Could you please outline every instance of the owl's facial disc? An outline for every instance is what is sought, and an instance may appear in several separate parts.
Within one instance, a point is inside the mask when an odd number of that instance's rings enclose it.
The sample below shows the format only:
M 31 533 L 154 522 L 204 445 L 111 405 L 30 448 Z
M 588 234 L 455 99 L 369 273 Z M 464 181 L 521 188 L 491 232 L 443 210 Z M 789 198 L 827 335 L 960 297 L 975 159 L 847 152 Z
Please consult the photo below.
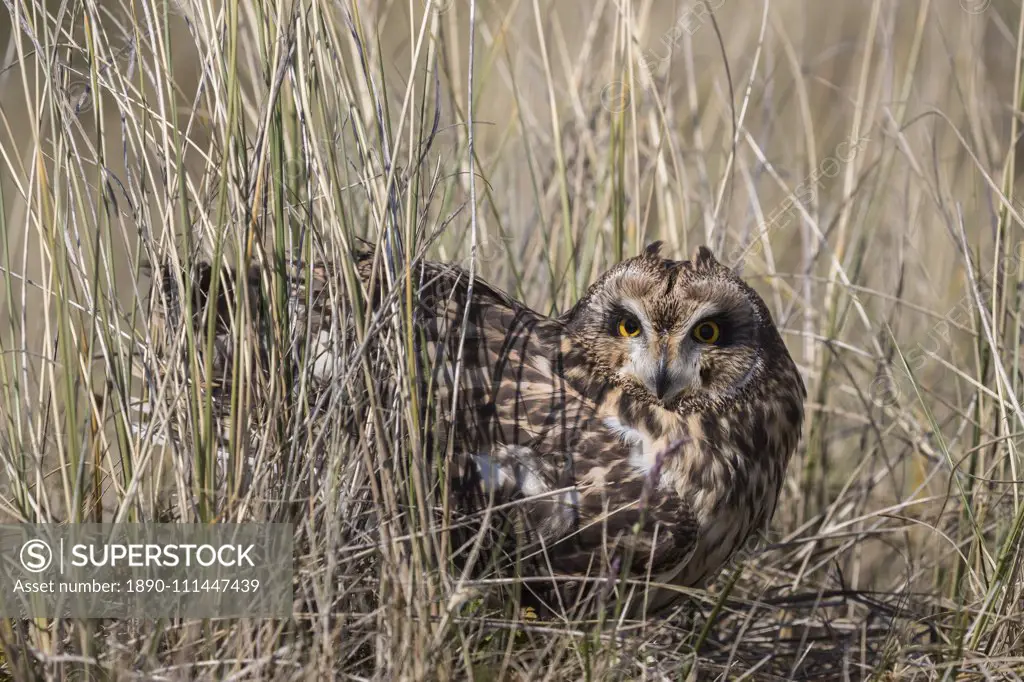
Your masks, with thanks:
M 726 401 L 759 380 L 763 325 L 771 323 L 758 296 L 729 270 L 718 264 L 706 249 L 700 249 L 691 261 L 670 261 L 649 250 L 642 255 L 619 264 L 607 272 L 564 317 L 569 333 L 606 378 L 645 395 L 673 410 L 691 397 Z
M 658 309 L 639 301 L 625 299 L 613 308 L 608 325 L 610 339 L 619 346 L 619 352 L 608 355 L 621 358 L 615 371 L 621 382 L 641 385 L 664 406 L 671 407 L 682 398 L 700 393 L 712 397 L 722 398 L 741 390 L 752 377 L 757 364 L 755 337 L 747 307 L 739 303 L 739 308 L 725 307 L 712 296 L 707 296 L 702 303 L 693 306 L 681 316 L 674 307 L 669 309 L 672 315 L 658 315 Z
M 643 307 L 632 301 L 626 300 L 614 309 L 609 320 L 609 333 L 620 344 L 622 361 L 616 372 L 620 379 L 641 384 L 663 404 L 668 405 L 682 393 L 699 388 L 701 384 L 699 354 L 687 352 L 687 347 L 682 338 L 682 330 L 675 325 L 653 324 Z

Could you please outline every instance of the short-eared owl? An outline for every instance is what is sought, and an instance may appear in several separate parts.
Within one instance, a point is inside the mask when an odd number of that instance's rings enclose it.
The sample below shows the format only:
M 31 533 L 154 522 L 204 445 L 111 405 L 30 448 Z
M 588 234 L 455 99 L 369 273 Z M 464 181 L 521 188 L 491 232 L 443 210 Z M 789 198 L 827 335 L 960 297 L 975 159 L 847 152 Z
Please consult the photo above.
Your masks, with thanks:
M 804 384 L 760 296 L 702 246 L 690 260 L 678 261 L 663 258 L 659 242 L 607 271 L 569 311 L 557 318 L 539 314 L 476 277 L 472 284 L 463 268 L 427 261 L 415 265 L 418 374 L 435 453 L 454 453 L 448 469 L 459 501 L 467 509 L 519 501 L 517 542 L 544 549 L 543 565 L 565 574 L 607 575 L 612 569 L 655 582 L 687 586 L 705 585 L 741 545 L 772 518 L 789 458 L 797 446 L 803 420 Z M 362 254 L 357 267 L 372 306 L 384 305 L 371 255 Z M 324 385 L 336 380 L 337 363 L 314 357 L 308 364 Z M 336 352 L 329 336 L 312 330 L 322 357 Z M 322 266 L 313 271 L 324 281 L 334 276 Z

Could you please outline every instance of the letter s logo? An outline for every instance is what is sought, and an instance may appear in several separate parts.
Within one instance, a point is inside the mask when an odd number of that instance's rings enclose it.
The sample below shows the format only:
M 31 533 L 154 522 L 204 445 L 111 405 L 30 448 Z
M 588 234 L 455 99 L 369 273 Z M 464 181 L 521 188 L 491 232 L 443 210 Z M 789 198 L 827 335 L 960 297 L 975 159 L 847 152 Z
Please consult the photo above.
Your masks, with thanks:
M 47 543 L 41 540 L 35 539 L 27 542 L 22 546 L 20 553 L 20 560 L 24 568 L 31 573 L 39 573 L 47 569 L 52 564 L 52 551 Z

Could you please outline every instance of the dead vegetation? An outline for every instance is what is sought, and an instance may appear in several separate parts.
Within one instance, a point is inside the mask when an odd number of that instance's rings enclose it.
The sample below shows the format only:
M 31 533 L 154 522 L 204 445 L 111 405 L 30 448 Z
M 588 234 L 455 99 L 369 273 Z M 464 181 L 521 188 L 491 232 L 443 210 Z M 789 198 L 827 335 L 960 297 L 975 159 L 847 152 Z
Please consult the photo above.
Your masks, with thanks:
M 1016 195 L 1024 13 L 1018 0 L 825 3 L 800 0 L 661 2 L 376 2 L 157 0 L 100 4 L 6 0 L 0 37 L 0 522 L 99 520 L 286 520 L 296 525 L 295 617 L 287 621 L 233 619 L 199 622 L 0 621 L 0 677 L 76 679 L 1016 679 L 1024 668 L 1022 611 L 1021 307 L 1024 211 Z M 620 619 L 535 621 L 482 599 L 486 584 L 452 569 L 452 519 L 411 402 L 404 271 L 419 256 L 459 262 L 543 311 L 564 310 L 602 269 L 659 238 L 679 257 L 705 242 L 761 290 L 808 382 L 808 422 L 769 538 L 741 557 L 710 592 L 691 595 L 676 614 L 638 622 Z M 356 316 L 357 338 L 340 352 L 338 385 L 318 394 L 309 380 L 312 343 L 292 283 L 318 261 L 336 267 L 336 284 L 318 293 Z M 202 261 L 257 272 L 227 315 L 236 357 L 228 376 L 212 376 L 217 340 L 181 321 L 196 313 L 186 285 Z M 387 250 L 394 303 L 370 310 L 354 291 L 351 250 L 362 238 Z M 370 358 L 363 340 L 383 338 L 382 353 Z M 381 371 L 399 378 L 383 390 L 374 378 Z M 153 280 L 151 264 L 167 264 L 169 277 Z

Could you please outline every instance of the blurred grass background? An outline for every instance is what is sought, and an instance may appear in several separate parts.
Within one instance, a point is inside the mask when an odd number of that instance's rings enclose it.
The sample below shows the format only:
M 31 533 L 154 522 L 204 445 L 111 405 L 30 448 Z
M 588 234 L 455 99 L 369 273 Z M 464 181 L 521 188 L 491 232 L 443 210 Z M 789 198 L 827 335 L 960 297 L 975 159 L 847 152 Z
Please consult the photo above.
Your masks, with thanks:
M 1018 0 L 814 2 L 650 1 L 373 2 L 158 0 L 114 3 L 6 0 L 0 33 L 0 521 L 283 519 L 298 524 L 297 618 L 157 624 L 7 620 L 0 629 L 2 677 L 59 679 L 74 672 L 112 678 L 661 679 L 755 676 L 802 679 L 1013 677 L 1024 669 L 1022 581 L 1021 366 L 1022 205 L 1016 198 L 1024 15 Z M 358 240 L 402 242 L 404 255 L 460 262 L 544 312 L 564 311 L 601 271 L 658 238 L 676 258 L 705 243 L 763 293 L 809 386 L 808 421 L 767 543 L 741 559 L 690 615 L 638 623 L 540 625 L 464 615 L 465 584 L 447 570 L 442 530 L 423 514 L 422 454 L 401 353 L 410 332 L 401 315 L 358 314 L 363 334 L 386 333 L 395 351 L 383 360 L 402 379 L 392 395 L 370 396 L 367 360 L 353 350 L 346 392 L 309 406 L 308 353 L 289 307 L 284 263 L 327 261 L 351 278 L 349 250 Z M 213 409 L 210 339 L 190 327 L 161 330 L 172 293 L 152 280 L 147 264 L 171 262 L 182 286 L 199 260 L 261 269 L 261 324 L 241 302 L 232 320 L 238 355 L 228 416 Z M 366 404 L 379 416 L 357 438 L 323 427 Z M 339 288 L 337 306 L 360 307 Z

